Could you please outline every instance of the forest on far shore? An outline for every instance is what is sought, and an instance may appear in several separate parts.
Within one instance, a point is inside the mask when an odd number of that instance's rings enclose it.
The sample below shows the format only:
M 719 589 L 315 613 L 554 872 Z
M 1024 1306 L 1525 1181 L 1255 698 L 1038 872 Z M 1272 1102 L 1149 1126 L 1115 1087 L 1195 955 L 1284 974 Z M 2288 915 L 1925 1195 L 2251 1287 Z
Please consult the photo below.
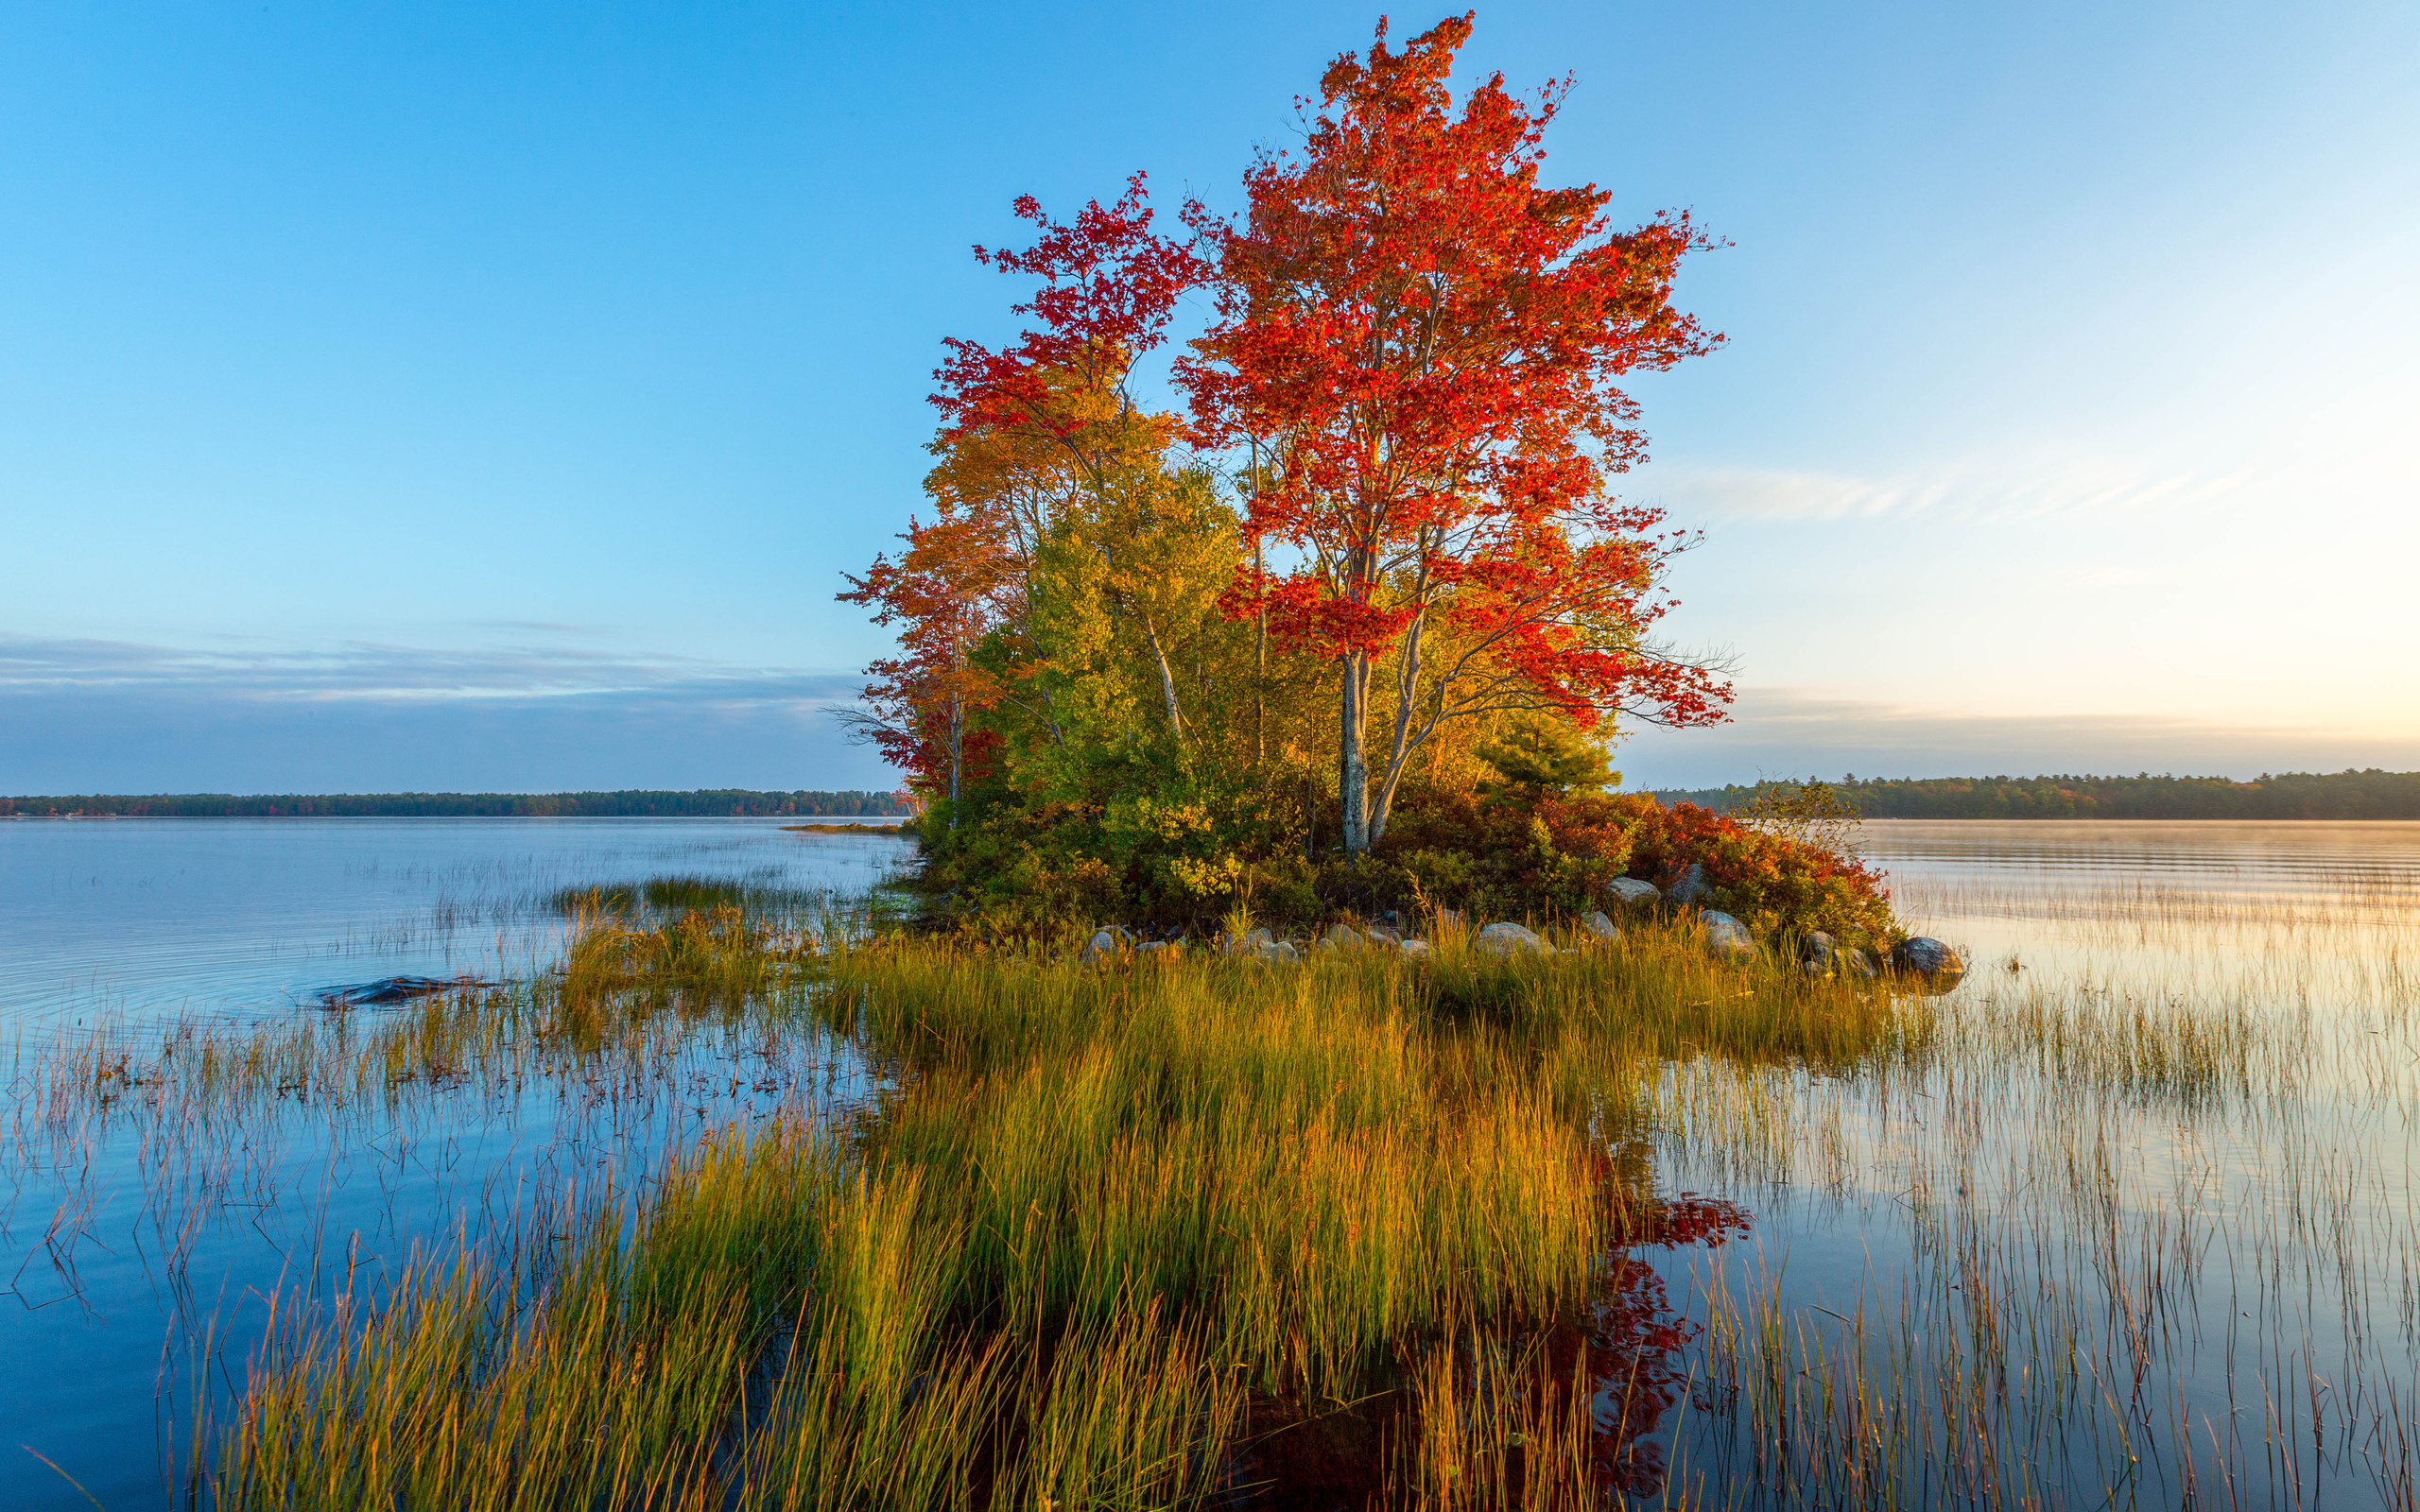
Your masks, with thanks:
M 868 791 L 624 790 L 620 791 L 542 794 L 410 793 L 358 795 L 83 795 L 0 798 L 0 816 L 80 814 L 134 816 L 890 816 L 908 814 L 908 805 L 895 793 Z
M 2420 820 L 2420 773 L 2348 769 L 2340 773 L 2264 774 L 2253 781 L 2143 773 L 2132 777 L 2076 775 L 1919 779 L 1845 778 L 1827 786 L 1866 818 L 2050 819 Z M 1746 805 L 1766 791 L 1793 789 L 1797 783 L 1787 781 L 1700 790 L 1655 790 L 1664 803 L 1689 802 L 1724 814 Z

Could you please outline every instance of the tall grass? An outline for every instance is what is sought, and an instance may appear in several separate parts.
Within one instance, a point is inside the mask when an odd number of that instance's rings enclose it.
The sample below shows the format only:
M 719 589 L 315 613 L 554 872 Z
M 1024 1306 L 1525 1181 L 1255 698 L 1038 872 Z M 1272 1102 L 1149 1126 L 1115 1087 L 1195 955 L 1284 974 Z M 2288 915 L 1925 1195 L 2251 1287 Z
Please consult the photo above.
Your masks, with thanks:
M 2048 985 L 2011 971 L 1944 1000 L 1708 961 L 1686 929 L 1629 922 L 1625 940 L 1531 962 L 1488 962 L 1447 935 L 1429 964 L 1374 952 L 1280 970 L 1199 953 L 1103 968 L 723 907 L 589 916 L 557 974 L 373 1021 L 147 1043 L 105 1034 L 21 1060 L 54 1161 L 123 1126 L 168 1145 L 256 1137 L 299 1110 L 443 1108 L 522 1086 L 645 1106 L 693 1098 L 674 1072 L 700 1044 L 843 1043 L 877 1074 L 862 1096 L 786 1091 L 779 1112 L 709 1128 L 703 1098 L 647 1183 L 560 1189 L 500 1229 L 426 1250 L 399 1284 L 283 1313 L 205 1456 L 197 1498 L 224 1507 L 1596 1505 L 1607 1498 L 1806 1504 L 2274 1499 L 2304 1482 L 2368 1475 L 2383 1505 L 2411 1505 L 2420 1263 L 2409 1169 L 2363 1154 L 2415 1109 L 2407 1019 L 2342 1025 L 2135 981 Z M 1842 1213 L 1887 1249 L 1856 1282 L 1810 1292 L 1783 1258 L 1691 1260 L 1733 1211 L 1673 1196 L 1675 1184 L 1755 1197 L 1763 1236 Z M 2212 1411 L 2193 1352 L 2221 1332 L 2257 1377 L 2252 1395 Z

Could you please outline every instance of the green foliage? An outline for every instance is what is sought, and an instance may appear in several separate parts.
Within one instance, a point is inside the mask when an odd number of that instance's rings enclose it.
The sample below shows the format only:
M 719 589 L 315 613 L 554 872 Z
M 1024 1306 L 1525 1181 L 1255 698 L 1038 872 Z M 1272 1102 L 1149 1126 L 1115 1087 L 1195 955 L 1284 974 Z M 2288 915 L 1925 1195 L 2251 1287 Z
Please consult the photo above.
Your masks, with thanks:
M 1506 717 L 1498 730 L 1478 747 L 1477 755 L 1497 772 L 1504 785 L 1532 793 L 1598 792 L 1618 783 L 1618 774 L 1611 770 L 1601 742 L 1581 731 L 1567 720 L 1524 711 Z

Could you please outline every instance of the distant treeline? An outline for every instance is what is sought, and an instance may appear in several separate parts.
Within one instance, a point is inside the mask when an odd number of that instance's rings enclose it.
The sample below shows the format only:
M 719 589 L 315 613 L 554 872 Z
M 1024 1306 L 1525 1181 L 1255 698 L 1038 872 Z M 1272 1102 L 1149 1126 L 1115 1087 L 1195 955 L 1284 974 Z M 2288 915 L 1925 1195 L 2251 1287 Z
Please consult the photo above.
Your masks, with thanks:
M 0 798 L 0 816 L 107 815 L 156 816 L 892 816 L 909 812 L 893 792 L 855 791 L 627 790 L 556 794 L 191 795 L 83 795 Z
M 1867 817 L 1967 819 L 2096 818 L 2131 819 L 2343 820 L 2420 819 L 2420 772 L 2393 773 L 2374 768 L 2329 774 L 2265 774 L 2254 781 L 2169 775 L 1996 777 L 1915 780 L 1845 778 L 1832 788 Z M 1724 814 L 1749 803 L 1760 791 L 1795 784 L 1760 783 L 1703 790 L 1656 790 L 1663 802 L 1689 801 Z

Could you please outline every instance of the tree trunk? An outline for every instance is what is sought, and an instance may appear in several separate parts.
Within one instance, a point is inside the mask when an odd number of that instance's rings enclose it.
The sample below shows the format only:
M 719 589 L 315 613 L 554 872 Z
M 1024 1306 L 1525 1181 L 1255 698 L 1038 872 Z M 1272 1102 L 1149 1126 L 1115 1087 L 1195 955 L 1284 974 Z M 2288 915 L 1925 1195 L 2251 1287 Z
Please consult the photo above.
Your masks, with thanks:
M 1368 843 L 1374 844 L 1383 836 L 1391 816 L 1392 800 L 1406 768 L 1411 746 L 1411 727 L 1415 715 L 1426 611 L 1413 617 L 1400 646 L 1396 696 L 1396 707 L 1384 768 L 1369 807 Z
M 960 776 L 963 724 L 962 695 L 953 690 L 950 699 L 950 714 L 948 719 L 950 829 L 955 830 L 959 822 Z
M 1366 652 L 1355 651 L 1341 658 L 1342 680 L 1340 706 L 1340 793 L 1344 845 L 1349 854 L 1366 852 L 1373 839 L 1369 832 L 1368 778 L 1364 750 L 1369 661 Z
M 1170 726 L 1172 737 L 1181 747 L 1184 742 L 1184 730 L 1180 703 L 1169 662 L 1149 615 L 1138 610 L 1137 616 L 1145 630 L 1148 643 L 1154 656 L 1163 688 L 1167 717 Z

